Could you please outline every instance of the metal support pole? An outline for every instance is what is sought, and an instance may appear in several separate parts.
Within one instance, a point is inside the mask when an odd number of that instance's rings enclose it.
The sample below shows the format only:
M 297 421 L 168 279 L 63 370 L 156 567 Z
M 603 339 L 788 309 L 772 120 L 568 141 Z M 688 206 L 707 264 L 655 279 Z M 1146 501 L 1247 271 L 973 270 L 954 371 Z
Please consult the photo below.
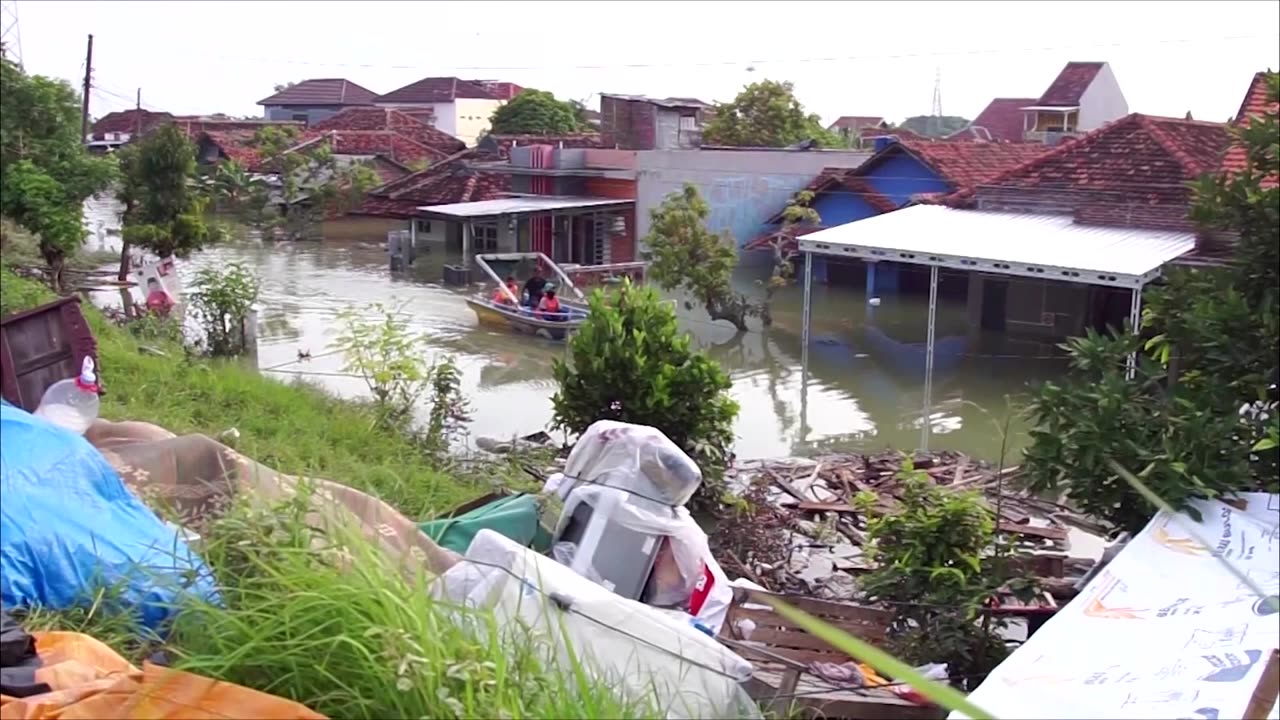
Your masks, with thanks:
M 810 332 L 812 297 L 812 272 L 813 256 L 811 252 L 804 252 L 804 281 L 802 319 L 802 354 L 801 361 L 803 366 L 807 367 Z
M 1136 335 L 1140 334 L 1141 330 L 1141 301 L 1142 287 L 1137 287 L 1131 293 L 1130 318 L 1131 332 Z M 1132 380 L 1136 373 L 1137 357 L 1137 353 L 1135 352 L 1129 355 L 1126 360 L 1126 378 Z
M 937 297 L 939 273 L 939 267 L 935 265 L 930 267 L 930 282 L 926 347 L 924 388 L 923 417 L 921 436 L 921 450 L 928 451 L 931 428 L 932 392 L 935 346 Z
M 462 245 L 463 267 L 469 271 L 472 263 L 472 258 L 471 254 L 473 235 L 473 221 L 469 219 L 463 224 Z

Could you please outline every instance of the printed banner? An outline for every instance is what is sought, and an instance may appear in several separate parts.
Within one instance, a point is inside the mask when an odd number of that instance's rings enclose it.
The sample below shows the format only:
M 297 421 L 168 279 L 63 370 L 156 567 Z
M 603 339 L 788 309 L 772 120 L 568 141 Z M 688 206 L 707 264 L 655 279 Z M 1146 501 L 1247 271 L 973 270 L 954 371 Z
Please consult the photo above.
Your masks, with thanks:
M 1280 616 L 1266 598 L 1260 598 L 1217 560 L 1220 555 L 1241 570 L 1275 602 L 1280 592 L 1280 495 L 1248 494 L 1241 510 L 1221 502 L 1197 502 L 1203 520 L 1198 523 L 1184 515 L 1158 514 L 1084 590 L 1003 663 L 969 696 L 979 707 L 1001 718 L 1168 718 L 1180 720 L 1215 720 L 1242 717 L 1272 651 L 1280 646 Z M 1213 546 L 1207 548 L 1195 540 L 1190 529 Z M 1280 718 L 1280 708 L 1273 708 L 1270 718 Z

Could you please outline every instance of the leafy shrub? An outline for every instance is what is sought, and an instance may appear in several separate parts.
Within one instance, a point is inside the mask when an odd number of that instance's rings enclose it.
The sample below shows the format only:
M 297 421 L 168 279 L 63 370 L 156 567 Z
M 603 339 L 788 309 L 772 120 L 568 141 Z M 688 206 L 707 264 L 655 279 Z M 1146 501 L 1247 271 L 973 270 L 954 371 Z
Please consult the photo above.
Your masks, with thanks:
M 877 496 L 863 492 L 855 500 L 868 515 L 869 557 L 878 567 L 862 577 L 861 588 L 868 601 L 888 604 L 895 614 L 889 629 L 890 650 L 912 664 L 947 662 L 951 676 L 962 686 L 974 687 L 1008 654 L 998 633 L 1002 622 L 981 617 L 984 604 L 1004 583 L 1003 556 L 990 553 L 996 542 L 994 517 L 976 494 L 939 488 L 907 458 L 897 477 L 905 484 L 901 512 L 881 514 L 875 511 Z M 1031 585 L 1020 579 L 1010 585 L 1029 592 Z
M 404 314 L 377 302 L 361 310 L 346 310 L 338 316 L 342 327 L 333 347 L 345 355 L 344 371 L 362 377 L 372 396 L 379 420 L 384 427 L 408 430 L 412 424 L 414 408 L 425 395 L 430 399 L 430 413 L 425 440 L 429 450 L 436 452 L 447 450 L 452 437 L 468 419 L 467 406 L 460 390 L 460 374 L 453 358 L 431 359 L 428 338 L 413 333 Z M 367 319 L 372 313 L 377 319 Z
M 638 288 L 625 281 L 610 303 L 599 289 L 590 296 L 590 316 L 570 341 L 571 363 L 557 359 L 553 372 L 559 387 L 553 399 L 555 426 L 579 434 L 596 421 L 606 419 L 651 426 L 661 430 L 697 462 L 705 476 L 701 499 L 716 504 L 723 488 L 723 472 L 730 459 L 730 449 L 734 438 L 732 427 L 739 405 L 727 394 L 732 384 L 727 374 L 705 354 L 691 349 L 689 338 L 679 330 L 674 309 L 649 288 Z
M 246 324 L 251 308 L 259 296 L 260 287 L 257 277 L 241 263 L 231 263 L 221 268 L 206 267 L 197 271 L 190 303 L 190 307 L 199 317 L 206 334 L 207 350 L 214 357 L 234 357 L 246 352 Z
M 18 276 L 11 271 L 6 264 L 0 263 L 0 317 L 27 310 L 53 300 L 57 297 L 49 288 L 37 281 Z

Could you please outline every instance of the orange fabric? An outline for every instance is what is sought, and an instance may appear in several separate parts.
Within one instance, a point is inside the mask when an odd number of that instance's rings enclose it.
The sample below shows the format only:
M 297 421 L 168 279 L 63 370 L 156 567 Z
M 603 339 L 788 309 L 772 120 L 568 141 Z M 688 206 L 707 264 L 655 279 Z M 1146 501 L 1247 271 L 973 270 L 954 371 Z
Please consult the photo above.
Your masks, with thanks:
M 501 287 L 494 291 L 493 302 L 510 305 L 514 303 L 508 296 Z M 505 289 L 510 292 L 511 297 L 519 298 L 520 294 L 519 288 L 513 284 L 508 284 Z
M 37 680 L 52 687 L 51 692 L 23 699 L 0 695 L 0 720 L 230 720 L 234 719 L 293 720 L 325 720 L 323 716 L 297 703 L 237 685 L 146 663 L 140 672 L 103 643 L 87 635 L 64 632 L 34 632 L 33 636 L 42 665 L 36 672 Z
M 561 310 L 558 298 L 554 297 L 544 297 L 539 305 L 541 305 L 540 310 L 552 313 L 557 313 Z

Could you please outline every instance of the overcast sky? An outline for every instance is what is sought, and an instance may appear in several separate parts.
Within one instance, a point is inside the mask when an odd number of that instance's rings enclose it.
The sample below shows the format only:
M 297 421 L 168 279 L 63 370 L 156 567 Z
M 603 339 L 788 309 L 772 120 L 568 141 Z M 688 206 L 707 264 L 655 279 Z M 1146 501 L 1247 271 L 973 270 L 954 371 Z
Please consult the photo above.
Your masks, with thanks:
M 839 115 L 879 115 L 893 120 L 930 113 L 936 73 L 940 72 L 943 113 L 973 118 L 992 97 L 1037 97 L 1067 60 L 1109 61 L 1133 111 L 1180 116 L 1189 110 L 1199 119 L 1225 120 L 1236 112 L 1254 71 L 1280 67 L 1280 3 L 1270 0 L 1243 2 L 777 2 L 338 2 L 169 2 L 17 1 L 24 64 L 29 71 L 82 82 L 86 34 L 95 34 L 93 116 L 132 106 L 135 90 L 141 87 L 144 107 L 180 113 L 260 114 L 256 102 L 271 93 L 273 84 L 313 77 L 344 77 L 381 93 L 428 76 L 507 80 L 597 104 L 596 92 L 729 100 L 744 84 L 764 78 L 794 81 L 800 102 L 829 122 Z

